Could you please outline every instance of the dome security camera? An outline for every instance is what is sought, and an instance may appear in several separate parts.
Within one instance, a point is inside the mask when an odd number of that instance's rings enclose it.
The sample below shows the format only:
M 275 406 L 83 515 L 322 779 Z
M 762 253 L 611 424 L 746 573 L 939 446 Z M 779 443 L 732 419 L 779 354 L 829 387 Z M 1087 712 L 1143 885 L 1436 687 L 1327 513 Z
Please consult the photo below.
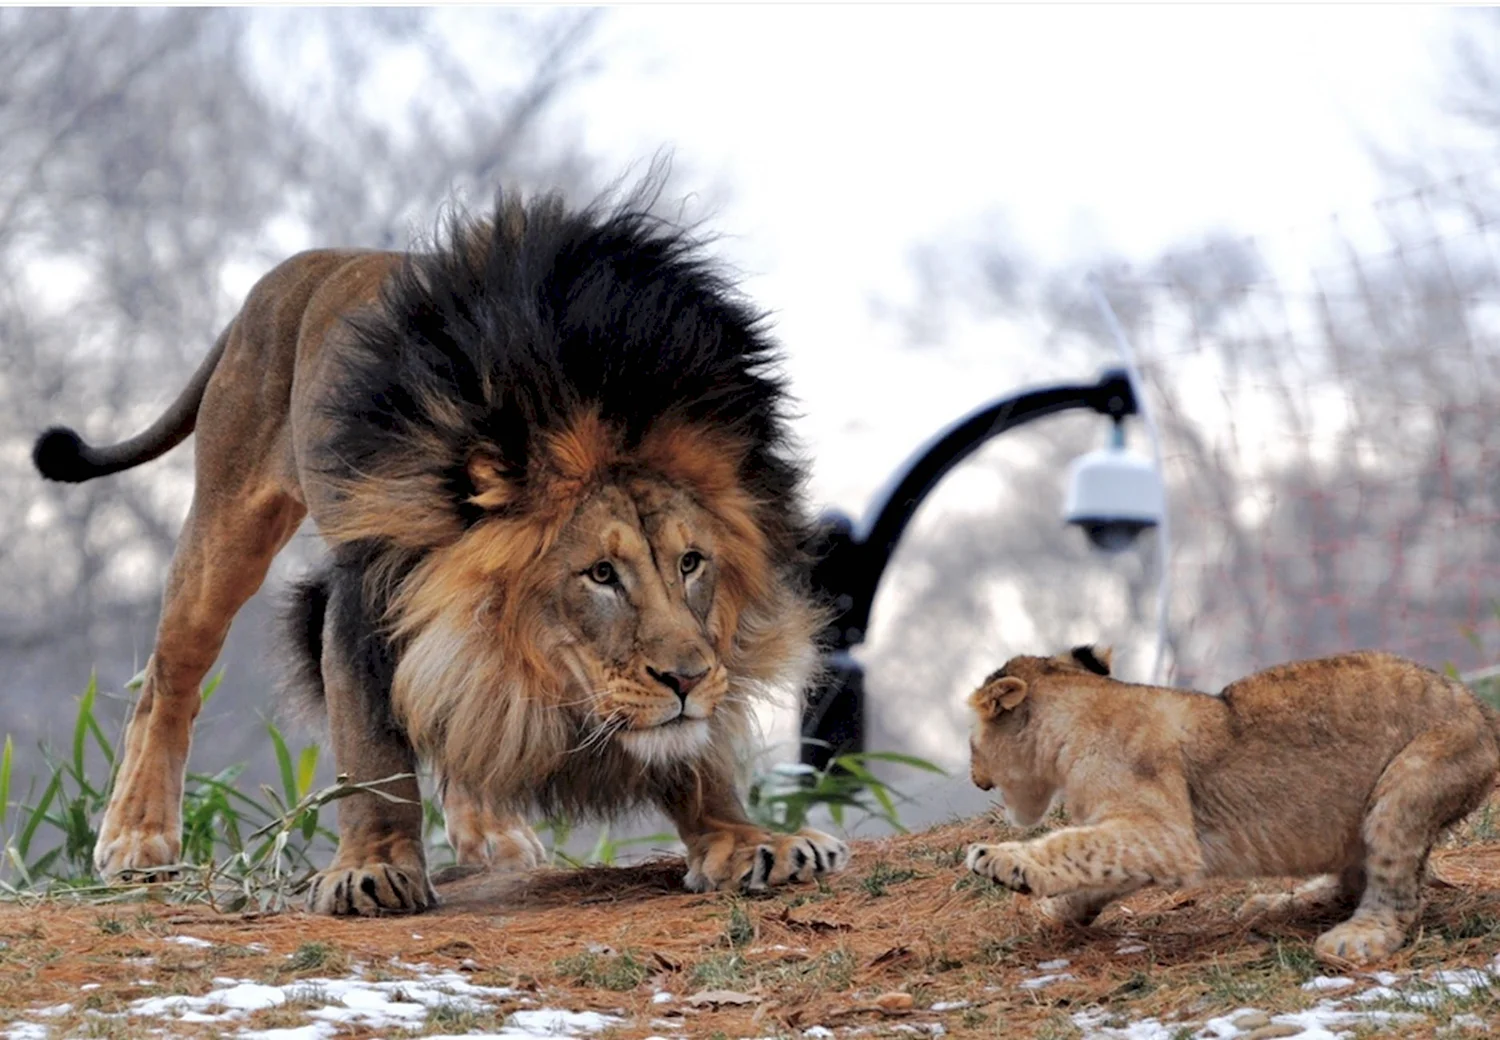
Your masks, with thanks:
M 1110 447 L 1080 456 L 1069 466 L 1069 486 L 1064 513 L 1066 522 L 1082 527 L 1093 546 L 1106 553 L 1116 553 L 1129 548 L 1143 531 L 1159 524 L 1164 512 L 1164 494 L 1161 479 L 1150 461 L 1125 451 L 1123 431 L 1117 423 Z

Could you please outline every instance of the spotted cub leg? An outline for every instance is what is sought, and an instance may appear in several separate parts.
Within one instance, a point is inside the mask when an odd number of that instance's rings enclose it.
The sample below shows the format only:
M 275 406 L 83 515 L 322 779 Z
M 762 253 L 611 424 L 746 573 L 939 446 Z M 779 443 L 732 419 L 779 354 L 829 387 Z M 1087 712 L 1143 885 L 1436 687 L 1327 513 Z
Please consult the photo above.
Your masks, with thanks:
M 790 882 L 802 882 L 843 870 L 849 862 L 849 850 L 842 840 L 808 827 L 793 834 L 775 834 L 750 822 L 740 804 L 729 777 L 704 773 L 663 794 L 660 807 L 673 819 L 687 848 L 688 868 L 684 886 L 693 891 L 756 891 Z
M 1336 964 L 1364 965 L 1384 959 L 1403 945 L 1419 911 L 1421 884 L 1430 847 L 1445 829 L 1478 807 L 1491 789 L 1500 759 L 1493 736 L 1483 727 L 1456 724 L 1436 728 L 1417 737 L 1392 759 L 1380 777 L 1361 829 L 1365 845 L 1366 886 L 1353 917 L 1320 935 L 1313 945 L 1318 958 Z
M 422 835 L 422 806 L 414 753 L 404 736 L 379 710 L 364 686 L 367 681 L 349 665 L 342 648 L 350 645 L 355 632 L 343 624 L 337 592 L 329 604 L 320 668 L 337 771 L 355 783 L 371 783 L 400 775 L 377 789 L 351 795 L 337 802 L 340 842 L 330 867 L 314 876 L 307 896 L 310 911 L 339 915 L 381 915 L 421 911 L 437 901 L 428 877 Z
M 1093 892 L 1106 902 L 1152 883 L 1173 887 L 1195 880 L 1202 874 L 1201 850 L 1191 832 L 1171 828 L 1155 818 L 1119 817 L 1091 825 L 1065 828 L 1031 841 L 969 846 L 966 863 L 971 871 L 1019 893 L 1054 897 Z M 1073 915 L 1068 919 L 1079 920 L 1092 900 L 1072 899 L 1065 903 L 1051 903 L 1048 908 Z
M 443 809 L 445 834 L 460 866 L 477 865 L 499 870 L 524 870 L 540 866 L 546 859 L 546 851 L 536 834 L 518 813 L 497 814 L 492 808 L 460 786 L 442 777 L 437 785 Z

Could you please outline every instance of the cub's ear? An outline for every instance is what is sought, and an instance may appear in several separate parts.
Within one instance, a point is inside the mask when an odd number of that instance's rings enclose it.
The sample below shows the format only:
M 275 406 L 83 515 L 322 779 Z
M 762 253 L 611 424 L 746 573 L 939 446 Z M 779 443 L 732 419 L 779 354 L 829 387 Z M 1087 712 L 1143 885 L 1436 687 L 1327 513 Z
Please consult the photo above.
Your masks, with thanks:
M 1106 646 L 1102 647 L 1083 645 L 1072 649 L 1071 654 L 1074 661 L 1080 666 L 1089 671 L 1102 676 L 1107 676 L 1111 675 L 1112 655 L 1112 649 Z
M 493 457 L 481 451 L 471 456 L 466 467 L 466 473 L 474 490 L 468 499 L 468 503 L 487 510 L 499 509 L 513 502 L 518 494 L 519 489 L 510 472 Z
M 993 720 L 1006 711 L 1015 709 L 1024 699 L 1028 690 L 1025 681 L 1013 676 L 1005 676 L 990 681 L 972 694 L 969 699 L 970 706 L 982 719 Z

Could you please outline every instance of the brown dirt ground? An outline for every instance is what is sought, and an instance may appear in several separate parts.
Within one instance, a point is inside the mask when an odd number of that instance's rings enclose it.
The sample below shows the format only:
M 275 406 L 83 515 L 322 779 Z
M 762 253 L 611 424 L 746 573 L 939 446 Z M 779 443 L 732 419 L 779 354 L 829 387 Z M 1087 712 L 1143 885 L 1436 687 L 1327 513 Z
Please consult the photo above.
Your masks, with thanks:
M 606 1034 L 624 1040 L 674 1032 L 658 1023 L 674 1020 L 689 1037 L 797 1035 L 810 1026 L 869 1027 L 868 1035 L 911 1035 L 898 1027 L 940 1022 L 948 1036 L 1076 1036 L 1070 1014 L 1094 1004 L 1126 1021 L 1151 1016 L 1192 1023 L 1248 1005 L 1278 1012 L 1310 1006 L 1320 998 L 1299 988 L 1313 974 L 1337 974 L 1313 963 L 1310 943 L 1327 920 L 1235 923 L 1231 914 L 1247 886 L 1216 883 L 1180 892 L 1147 891 L 1108 911 L 1093 928 L 1058 928 L 1038 919 L 1030 901 L 977 882 L 961 866 L 965 845 L 1009 833 L 994 821 L 969 820 L 890 839 L 856 842 L 852 867 L 826 885 L 792 887 L 756 899 L 683 893 L 681 860 L 658 860 L 636 866 L 465 878 L 440 885 L 442 908 L 419 917 L 335 921 L 301 914 L 233 915 L 150 902 L 102 907 L 50 904 L 0 906 L 0 1020 L 28 1020 L 24 1009 L 67 1003 L 109 1012 L 142 997 L 208 991 L 216 975 L 284 984 L 299 976 L 333 976 L 359 962 L 371 977 L 402 978 L 411 973 L 393 961 L 466 972 L 475 984 L 519 987 L 544 1007 L 615 1012 L 628 1023 Z M 1470 831 L 1436 853 L 1420 934 L 1387 968 L 1398 971 L 1487 965 L 1500 948 L 1500 839 Z M 683 999 L 702 990 L 734 990 L 754 999 L 743 1006 L 692 1007 Z M 1451 1009 L 1500 1025 L 1499 988 Z M 1017 984 L 1042 973 L 1037 964 L 1066 958 L 1073 979 L 1030 990 Z M 245 1025 L 265 1028 L 301 1023 L 290 1009 L 257 1012 Z M 499 1020 L 428 1022 L 431 1033 L 493 1028 Z M 1402 1028 L 1402 1036 L 1435 1036 L 1445 1017 L 1436 1011 L 1429 1026 Z M 909 993 L 914 1007 L 883 1010 L 875 997 Z M 213 949 L 163 942 L 176 933 L 211 940 Z M 969 1001 L 969 1006 L 943 1012 L 925 1011 L 936 1001 Z M 652 1004 L 657 989 L 680 998 L 669 1004 Z M 351 1040 L 375 1034 L 350 1027 Z

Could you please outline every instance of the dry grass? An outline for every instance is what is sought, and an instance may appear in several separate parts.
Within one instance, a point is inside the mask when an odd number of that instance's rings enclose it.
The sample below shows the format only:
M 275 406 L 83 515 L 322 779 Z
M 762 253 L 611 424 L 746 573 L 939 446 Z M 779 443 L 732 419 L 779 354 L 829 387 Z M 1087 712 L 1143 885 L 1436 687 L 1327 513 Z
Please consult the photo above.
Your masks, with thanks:
M 1043 924 L 1027 900 L 979 883 L 960 868 L 964 846 L 1005 831 L 992 821 L 971 820 L 908 836 L 857 843 L 853 869 L 826 885 L 791 888 L 758 898 L 687 894 L 680 890 L 681 862 L 664 860 L 631 867 L 539 872 L 528 877 L 468 876 L 441 884 L 444 906 L 426 916 L 356 921 L 316 919 L 297 913 L 234 915 L 149 904 L 103 908 L 60 904 L 0 908 L 0 1010 L 0 1017 L 39 1021 L 23 1010 L 69 1002 L 76 1011 L 55 1021 L 69 1035 L 138 1035 L 148 1026 L 77 1015 L 87 1008 L 113 1012 L 142 997 L 208 991 L 215 976 L 283 983 L 299 978 L 338 976 L 361 964 L 370 978 L 409 978 L 414 962 L 463 973 L 476 984 L 515 987 L 544 1006 L 615 1012 L 627 1023 L 608 1034 L 624 1039 L 672 1032 L 663 1019 L 692 1037 L 798 1035 L 809 1026 L 870 1027 L 870 1035 L 901 1035 L 895 1027 L 940 1022 L 949 1036 L 1077 1036 L 1071 1015 L 1087 1006 L 1120 1023 L 1151 1016 L 1184 1026 L 1249 1005 L 1276 1013 L 1310 1006 L 1321 998 L 1300 986 L 1319 971 L 1309 945 L 1327 919 L 1236 923 L 1231 915 L 1246 886 L 1214 884 L 1175 894 L 1150 890 L 1110 910 L 1090 929 Z M 1387 968 L 1398 971 L 1486 965 L 1500 949 L 1500 843 L 1479 820 L 1437 853 L 1420 934 Z M 1402 1036 L 1433 1036 L 1455 1014 L 1471 1014 L 1500 1025 L 1500 994 L 1485 990 L 1431 1009 L 1425 1026 L 1402 1027 Z M 492 1030 L 517 1003 L 482 1014 L 457 1008 L 433 1009 L 423 1032 Z M 754 998 L 742 1006 L 704 1007 L 651 1001 L 659 989 L 683 998 L 704 989 L 729 989 Z M 285 1006 L 253 1015 L 246 1024 L 263 1028 L 296 1025 L 301 1008 Z M 1037 989 L 1020 984 L 1046 972 L 1037 965 L 1061 959 L 1069 976 Z M 176 933 L 212 940 L 212 948 L 171 944 Z M 214 1035 L 216 1026 L 183 1026 L 176 1032 Z M 355 1038 L 374 1034 L 352 1028 L 340 1034 Z M 934 1002 L 967 1006 L 930 1011 Z

